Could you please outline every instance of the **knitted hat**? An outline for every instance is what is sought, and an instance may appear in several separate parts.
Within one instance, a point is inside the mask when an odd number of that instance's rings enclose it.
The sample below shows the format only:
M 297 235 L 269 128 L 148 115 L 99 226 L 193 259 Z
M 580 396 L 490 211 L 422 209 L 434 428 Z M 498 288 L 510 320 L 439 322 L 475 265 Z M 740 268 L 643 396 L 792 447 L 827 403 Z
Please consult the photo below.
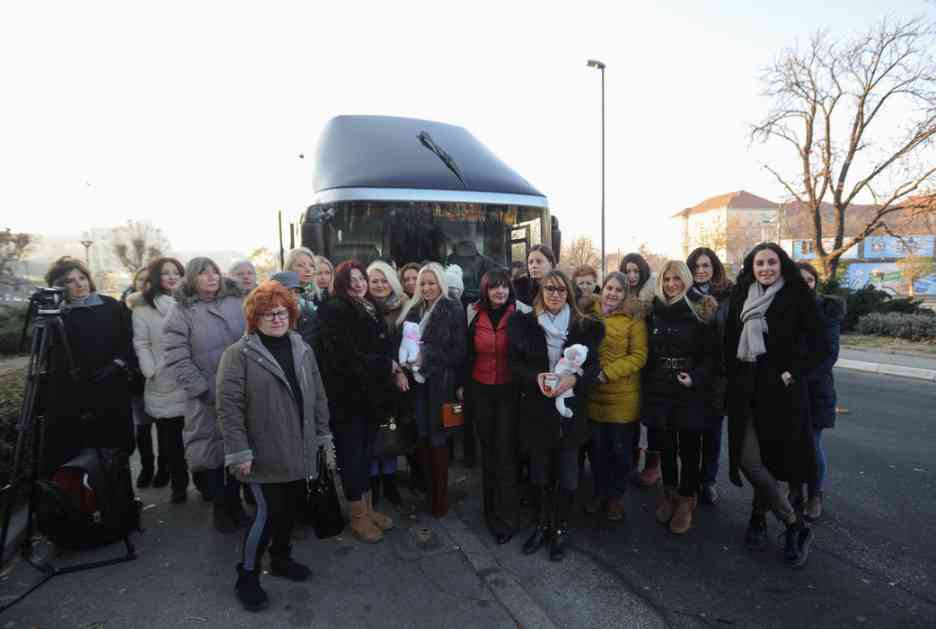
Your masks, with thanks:
M 449 297 L 456 299 L 460 299 L 463 292 L 464 292 L 463 271 L 459 265 L 455 264 L 450 264 L 445 269 L 446 283 L 448 284 L 449 290 Z

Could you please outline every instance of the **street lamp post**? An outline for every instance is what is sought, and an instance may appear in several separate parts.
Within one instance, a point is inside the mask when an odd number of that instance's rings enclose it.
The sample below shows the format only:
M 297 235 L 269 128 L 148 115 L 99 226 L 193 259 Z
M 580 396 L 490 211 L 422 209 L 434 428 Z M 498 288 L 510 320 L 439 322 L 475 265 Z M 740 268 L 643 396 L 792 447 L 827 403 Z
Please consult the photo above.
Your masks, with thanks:
M 90 270 L 90 263 L 89 252 L 91 247 L 94 243 L 94 241 L 87 239 L 79 241 L 84 247 L 86 251 L 86 264 Z
M 599 69 L 601 73 L 601 267 L 602 279 L 606 274 L 605 227 L 605 72 L 606 64 L 600 61 L 592 59 L 587 61 L 587 66 Z

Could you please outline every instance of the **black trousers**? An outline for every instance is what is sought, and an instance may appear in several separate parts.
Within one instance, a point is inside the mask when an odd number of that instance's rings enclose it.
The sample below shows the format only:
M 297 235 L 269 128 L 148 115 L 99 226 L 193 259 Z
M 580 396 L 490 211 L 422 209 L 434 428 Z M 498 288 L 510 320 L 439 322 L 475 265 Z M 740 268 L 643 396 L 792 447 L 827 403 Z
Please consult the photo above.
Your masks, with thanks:
M 163 432 L 165 441 L 160 443 L 159 455 L 167 457 L 171 480 L 173 489 L 185 489 L 188 484 L 188 471 L 182 434 L 184 423 L 184 417 L 177 417 L 173 418 L 157 419 L 158 425 Z
M 495 385 L 487 385 L 472 381 L 470 385 L 470 412 L 480 439 L 483 488 L 485 492 L 490 492 L 494 499 L 494 504 L 498 510 L 514 502 L 518 472 L 516 411 L 517 407 L 517 390 L 513 384 Z
M 540 487 L 552 488 L 558 484 L 559 488 L 572 492 L 577 491 L 579 479 L 579 448 L 561 448 L 557 447 L 548 449 L 533 449 L 530 453 L 530 468 L 531 484 Z
M 256 515 L 252 524 L 246 533 L 243 545 L 242 558 L 244 570 L 253 570 L 262 567 L 262 556 L 268 546 L 272 557 L 289 557 L 291 549 L 291 534 L 300 504 L 305 500 L 306 490 L 305 480 L 299 480 L 281 483 L 248 483 L 256 503 Z
M 337 462 L 339 467 L 342 486 L 347 500 L 353 502 L 361 499 L 364 493 L 370 490 L 370 466 L 373 455 L 373 445 L 375 440 L 377 427 L 369 418 L 348 413 L 340 413 L 334 423 L 334 436 Z
M 680 495 L 686 497 L 695 496 L 701 481 L 701 459 L 702 431 L 681 430 L 671 427 L 665 428 L 652 428 L 648 430 L 648 441 L 657 445 L 661 450 L 662 472 L 663 484 L 667 486 L 678 487 Z

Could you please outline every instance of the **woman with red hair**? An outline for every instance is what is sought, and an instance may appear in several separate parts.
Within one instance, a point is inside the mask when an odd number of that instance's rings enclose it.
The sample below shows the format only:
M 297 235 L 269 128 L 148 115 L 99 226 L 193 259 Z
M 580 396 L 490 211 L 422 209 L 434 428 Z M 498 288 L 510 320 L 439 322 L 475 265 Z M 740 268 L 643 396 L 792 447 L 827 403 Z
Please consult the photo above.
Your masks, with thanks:
M 267 606 L 267 596 L 259 584 L 263 553 L 269 544 L 271 558 L 270 574 L 301 582 L 308 578 L 309 569 L 291 558 L 290 538 L 298 506 L 305 500 L 305 481 L 317 473 L 316 454 L 331 441 L 327 401 L 314 352 L 292 328 L 300 314 L 295 296 L 278 282 L 266 280 L 250 293 L 243 305 L 247 327 L 245 336 L 225 350 L 219 366 L 217 378 L 217 412 L 225 447 L 225 464 L 238 479 L 249 487 L 256 503 L 256 516 L 245 537 L 236 586 L 238 598 L 247 610 L 254 611 Z

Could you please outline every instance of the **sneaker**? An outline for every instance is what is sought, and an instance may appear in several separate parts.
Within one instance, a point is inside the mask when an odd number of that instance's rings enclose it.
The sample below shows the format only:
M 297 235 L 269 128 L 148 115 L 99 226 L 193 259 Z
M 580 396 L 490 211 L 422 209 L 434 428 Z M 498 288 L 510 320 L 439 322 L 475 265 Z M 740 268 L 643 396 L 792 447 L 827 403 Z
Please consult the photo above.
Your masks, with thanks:
M 715 483 L 703 483 L 700 489 L 698 497 L 700 502 L 705 505 L 713 505 L 717 503 L 719 499 L 719 494 Z
M 763 550 L 767 544 L 767 528 L 766 517 L 764 514 L 752 513 L 745 535 L 745 542 L 748 549 L 754 551 Z
M 817 495 L 810 497 L 805 508 L 804 517 L 810 522 L 818 520 L 822 516 L 823 510 L 823 495 L 821 491 Z
M 793 568 L 801 568 L 805 565 L 808 558 L 809 550 L 813 536 L 811 529 L 804 524 L 801 519 L 796 521 L 798 522 L 788 526 L 784 534 L 785 539 L 785 543 L 783 555 L 785 564 Z

